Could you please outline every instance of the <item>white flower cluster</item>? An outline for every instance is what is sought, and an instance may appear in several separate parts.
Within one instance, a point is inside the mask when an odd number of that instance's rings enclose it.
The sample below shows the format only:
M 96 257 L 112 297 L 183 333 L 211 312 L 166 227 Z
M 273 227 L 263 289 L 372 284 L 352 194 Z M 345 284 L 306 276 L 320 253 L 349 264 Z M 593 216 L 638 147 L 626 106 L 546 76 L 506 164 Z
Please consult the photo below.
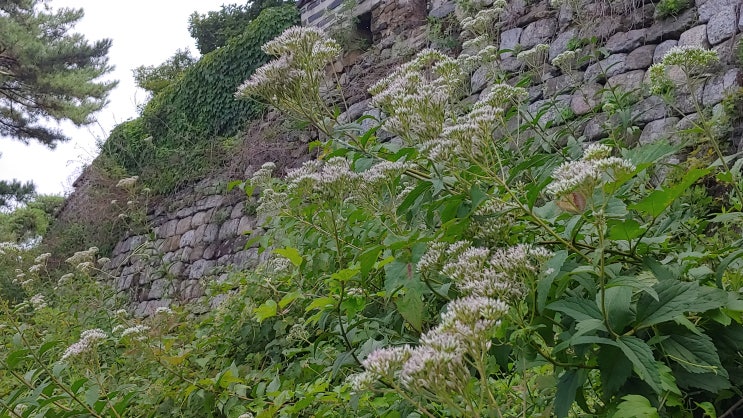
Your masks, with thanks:
M 120 337 L 122 338 L 126 337 L 130 335 L 137 335 L 142 334 L 149 330 L 150 328 L 151 327 L 144 325 L 140 324 L 132 327 L 127 328 L 122 331 Z
M 51 257 L 51 253 L 44 253 L 38 256 L 34 259 L 34 263 L 39 264 L 43 264 Z
M 67 348 L 61 358 L 62 361 L 66 360 L 71 357 L 75 357 L 92 349 L 102 341 L 108 338 L 108 335 L 100 329 L 91 329 L 83 332 L 80 337 L 80 340 Z
M 368 90 L 372 96 L 372 105 L 383 111 L 388 117 L 384 122 L 385 129 L 400 136 L 409 144 L 419 143 L 437 138 L 441 132 L 452 96 L 462 86 L 466 76 L 460 62 L 432 49 L 425 49 L 416 55 L 413 60 L 401 66 L 389 76 L 379 81 Z
M 286 179 L 289 183 L 289 188 L 293 190 L 309 190 L 320 193 L 321 195 L 344 196 L 354 189 L 356 184 L 360 177 L 358 174 L 350 170 L 349 161 L 342 157 L 334 157 L 324 162 L 319 160 L 312 160 L 305 163 L 302 166 L 287 173 Z
M 593 144 L 585 150 L 582 160 L 565 162 L 555 169 L 552 175 L 554 181 L 547 186 L 547 191 L 558 199 L 560 206 L 569 211 L 578 213 L 584 211 L 588 200 L 590 200 L 596 187 L 606 182 L 614 180 L 620 175 L 633 172 L 636 168 L 630 161 L 615 157 L 610 157 L 611 150 L 608 146 L 600 144 Z
M 75 276 L 74 273 L 68 273 L 61 276 L 58 281 L 57 284 L 61 286 L 66 284 L 70 282 Z
M 279 57 L 269 62 L 256 70 L 251 77 L 238 88 L 236 96 L 241 97 L 258 96 L 277 105 L 281 103 L 294 101 L 293 94 L 302 89 L 309 89 L 317 93 L 326 65 L 336 58 L 341 52 L 341 46 L 332 39 L 328 39 L 323 31 L 314 27 L 295 27 L 290 28 L 274 39 L 263 46 L 265 53 Z M 312 99 L 317 99 L 318 95 L 314 94 Z
M 260 169 L 256 170 L 253 174 L 250 179 L 250 184 L 257 187 L 262 187 L 264 188 L 270 185 L 273 173 L 276 168 L 275 163 L 271 162 L 267 162 L 262 165 Z
M 131 176 L 133 177 L 124 178 L 118 181 L 116 185 L 117 188 L 121 188 L 128 189 L 132 188 L 137 182 L 139 178 L 139 176 Z
M 95 259 L 95 257 L 99 250 L 97 247 L 91 247 L 87 250 L 77 252 L 64 261 L 76 267 L 82 263 L 87 262 L 93 262 Z
M 514 247 L 492 251 L 481 247 L 471 247 L 464 251 L 457 257 L 443 266 L 442 272 L 453 279 L 455 283 L 462 293 L 466 295 L 486 297 L 500 299 L 513 300 L 522 298 L 528 289 L 526 284 L 534 279 L 538 272 L 540 264 L 550 257 L 550 252 L 540 247 L 535 247 L 525 244 L 520 244 Z
M 163 314 L 166 315 L 170 315 L 174 313 L 171 308 L 167 307 L 157 307 L 155 310 L 154 314 L 157 315 Z
M 491 198 L 479 205 L 473 214 L 469 230 L 470 234 L 477 240 L 487 245 L 496 243 L 501 241 L 516 222 L 517 215 L 515 211 L 515 207 L 495 198 Z
M 416 267 L 419 272 L 426 274 L 436 273 L 440 272 L 446 262 L 457 257 L 471 245 L 468 241 L 458 241 L 452 244 L 441 242 L 432 242 L 427 250 L 418 262 Z
M 706 72 L 719 63 L 719 56 L 717 51 L 693 46 L 677 46 L 672 48 L 665 54 L 660 62 L 652 65 L 649 69 L 649 75 L 651 90 L 652 94 L 662 94 L 677 86 L 676 84 L 685 82 L 687 80 L 672 80 L 669 76 L 669 67 L 675 67 L 680 68 L 683 73 L 688 77 L 704 77 Z
M 364 172 L 360 173 L 363 186 L 371 188 L 378 187 L 387 183 L 399 177 L 408 169 L 412 168 L 412 164 L 400 161 L 394 162 L 388 161 L 384 161 L 374 165 Z
M 466 297 L 450 302 L 439 326 L 422 335 L 419 347 L 401 346 L 375 350 L 361 363 L 366 371 L 353 377 L 350 381 L 356 390 L 363 390 L 373 385 L 375 381 L 380 380 L 388 382 L 398 380 L 409 390 L 424 396 L 434 396 L 438 392 L 458 392 L 465 388 L 471 376 L 468 367 L 468 362 L 476 361 L 484 355 L 491 346 L 492 331 L 508 308 L 507 305 L 496 299 L 484 297 Z
M 39 310 L 46 307 L 47 305 L 46 301 L 44 296 L 40 294 L 37 294 L 33 296 L 28 300 L 34 309 L 35 310 Z
M 565 51 L 561 53 L 554 57 L 551 63 L 554 66 L 560 69 L 564 74 L 568 74 L 579 67 L 579 61 L 581 49 L 571 50 Z
M 540 69 L 546 62 L 548 57 L 549 45 L 545 44 L 538 44 L 530 49 L 520 52 L 516 55 L 516 59 L 522 62 L 528 67 L 532 69 Z

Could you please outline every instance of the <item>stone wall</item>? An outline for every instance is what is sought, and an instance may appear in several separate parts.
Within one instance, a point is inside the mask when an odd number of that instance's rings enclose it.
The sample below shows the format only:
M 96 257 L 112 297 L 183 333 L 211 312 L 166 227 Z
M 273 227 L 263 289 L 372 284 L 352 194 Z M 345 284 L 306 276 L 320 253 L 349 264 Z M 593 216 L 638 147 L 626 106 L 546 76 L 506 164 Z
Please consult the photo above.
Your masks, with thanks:
M 428 5 L 426 0 L 408 0 L 404 1 L 392 0 L 302 0 L 297 3 L 301 13 L 301 20 L 303 25 L 310 25 L 328 30 L 340 19 L 346 19 L 357 20 L 357 23 L 366 24 L 358 21 L 358 17 L 368 13 L 368 27 L 358 29 L 363 30 L 369 30 L 374 43 L 379 43 L 392 36 L 399 35 L 407 30 L 425 25 Z M 345 10 L 349 1 L 352 5 L 349 10 Z
M 524 79 L 525 69 L 512 51 L 527 49 L 541 43 L 549 44 L 549 60 L 566 50 L 573 39 L 596 37 L 606 54 L 602 59 L 587 62 L 569 76 L 548 64 L 529 88 L 531 114 L 542 113 L 539 123 L 553 133 L 569 125 L 573 135 L 593 142 L 607 135 L 606 124 L 612 120 L 608 115 L 595 112 L 605 88 L 615 86 L 625 91 L 633 91 L 638 101 L 632 108 L 633 123 L 640 128 L 639 142 L 648 142 L 674 135 L 679 129 L 688 128 L 696 110 L 690 101 L 682 101 L 679 109 L 671 110 L 646 88 L 649 66 L 660 60 L 671 47 L 687 45 L 709 47 L 719 51 L 723 66 L 696 92 L 706 107 L 719 107 L 725 93 L 739 87 L 743 78 L 741 70 L 733 65 L 735 48 L 741 40 L 743 28 L 740 0 L 700 0 L 692 7 L 675 17 L 660 19 L 654 18 L 654 5 L 633 0 L 631 9 L 611 10 L 612 4 L 601 0 L 585 2 L 578 13 L 566 4 L 556 9 L 545 0 L 527 5 L 526 0 L 509 0 L 507 23 L 501 28 L 498 45 L 503 52 L 498 67 L 510 84 Z M 254 202 L 239 191 L 226 193 L 225 183 L 236 178 L 208 178 L 156 207 L 149 216 L 154 231 L 150 234 L 126 236 L 117 244 L 108 268 L 117 289 L 128 294 L 137 315 L 147 315 L 160 306 L 196 300 L 204 296 L 207 281 L 224 279 L 230 270 L 251 268 L 259 262 L 260 256 L 255 245 L 245 245 L 262 232 L 254 215 Z M 372 9 L 375 32 L 383 35 L 369 51 L 345 55 L 334 68 L 340 75 L 350 107 L 341 117 L 351 121 L 365 113 L 379 116 L 370 108 L 366 88 L 427 44 L 425 25 L 401 22 L 412 3 L 379 1 Z M 291 151 L 288 166 L 299 164 L 306 155 L 307 137 L 300 141 L 278 143 L 275 150 L 252 160 L 238 178 L 245 178 L 264 161 L 274 160 L 279 152 Z M 494 83 L 493 66 L 487 65 L 473 72 L 469 96 L 465 100 L 472 103 Z M 440 18 L 454 12 L 453 1 L 435 0 L 426 9 L 431 17 Z M 561 120 L 566 111 L 575 117 L 568 122 Z
M 195 301 L 201 299 L 205 308 L 219 301 L 202 299 L 210 281 L 224 280 L 231 271 L 253 268 L 260 260 L 257 243 L 247 244 L 264 232 L 255 213 L 257 196 L 247 196 L 240 187 L 228 192 L 228 182 L 249 178 L 264 162 L 271 161 L 277 164 L 276 174 L 280 175 L 310 158 L 307 143 L 317 137 L 311 132 L 291 132 L 278 127 L 282 122 L 276 113 L 270 113 L 265 120 L 256 122 L 248 132 L 229 163 L 215 170 L 214 174 L 154 205 L 148 211 L 146 232 L 141 234 L 127 234 L 116 245 L 104 269 L 112 279 L 113 286 L 131 300 L 134 313 L 139 316 L 149 315 L 158 307 Z

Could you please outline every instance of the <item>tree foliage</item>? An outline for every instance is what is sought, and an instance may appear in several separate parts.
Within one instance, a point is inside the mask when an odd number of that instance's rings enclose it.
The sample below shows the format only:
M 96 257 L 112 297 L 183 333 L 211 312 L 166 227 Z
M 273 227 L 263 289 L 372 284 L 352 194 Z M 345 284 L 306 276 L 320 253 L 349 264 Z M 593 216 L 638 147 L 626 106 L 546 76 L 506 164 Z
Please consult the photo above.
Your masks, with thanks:
M 11 206 L 12 204 L 24 202 L 33 196 L 35 192 L 35 185 L 31 182 L 22 183 L 17 180 L 8 181 L 2 180 L 0 182 L 0 208 Z
M 175 54 L 163 63 L 157 66 L 141 66 L 133 70 L 135 82 L 137 86 L 154 94 L 158 93 L 174 82 L 180 79 L 186 70 L 196 63 L 197 59 L 193 57 L 188 49 L 182 50 L 178 49 Z
M 292 2 L 284 0 L 255 0 L 244 5 L 233 4 L 223 5 L 219 11 L 211 11 L 205 14 L 193 13 L 189 19 L 189 32 L 194 39 L 201 54 L 205 54 L 223 46 L 231 39 L 243 33 L 250 22 L 257 18 L 261 11 L 267 8 L 285 5 Z
M 81 34 L 70 31 L 83 16 L 83 10 L 65 8 L 53 11 L 49 8 L 48 0 L 13 0 L 0 2 L 0 134 L 26 142 L 36 140 L 50 147 L 54 147 L 56 143 L 68 139 L 60 130 L 46 126 L 44 122 L 50 120 L 68 120 L 79 126 L 92 123 L 91 115 L 105 106 L 107 94 L 117 83 L 112 81 L 96 81 L 113 68 L 107 64 L 107 54 L 111 44 L 109 38 L 90 43 Z

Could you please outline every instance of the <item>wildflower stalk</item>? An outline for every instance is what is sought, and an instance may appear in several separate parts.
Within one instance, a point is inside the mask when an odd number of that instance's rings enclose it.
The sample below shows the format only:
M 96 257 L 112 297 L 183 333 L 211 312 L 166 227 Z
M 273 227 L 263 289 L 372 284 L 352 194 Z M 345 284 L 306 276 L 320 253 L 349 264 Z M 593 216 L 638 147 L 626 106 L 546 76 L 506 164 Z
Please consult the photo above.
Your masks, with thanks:
M 102 415 L 100 415 L 88 405 L 77 397 L 65 384 L 55 377 L 53 373 L 37 354 L 34 350 L 29 350 L 29 352 L 33 358 L 35 363 L 39 365 L 42 369 L 49 377 L 50 380 L 73 400 L 89 412 L 93 417 L 102 418 Z M 17 324 L 13 323 L 13 327 L 18 333 L 24 345 L 31 348 L 31 345 Z M 10 371 L 19 379 L 31 389 L 35 389 L 28 384 L 22 376 L 17 376 L 14 371 Z

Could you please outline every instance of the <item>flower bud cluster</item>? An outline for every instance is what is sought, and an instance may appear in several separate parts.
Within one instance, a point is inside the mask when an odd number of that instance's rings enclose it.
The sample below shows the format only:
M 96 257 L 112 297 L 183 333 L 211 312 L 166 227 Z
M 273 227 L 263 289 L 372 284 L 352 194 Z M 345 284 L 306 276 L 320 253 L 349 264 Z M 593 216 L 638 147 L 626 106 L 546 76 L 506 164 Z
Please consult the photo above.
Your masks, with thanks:
M 95 257 L 99 250 L 97 247 L 91 247 L 87 250 L 81 251 L 75 253 L 64 261 L 76 267 L 82 263 L 95 261 Z
M 565 162 L 555 169 L 552 175 L 554 181 L 547 186 L 547 191 L 557 199 L 560 207 L 571 212 L 579 213 L 585 210 L 588 201 L 592 198 L 594 189 L 599 186 L 615 179 L 620 175 L 631 173 L 635 170 L 635 166 L 628 160 L 610 156 L 611 149 L 605 145 L 599 144 L 593 144 L 585 150 L 582 160 Z
M 662 94 L 678 87 L 677 83 L 682 83 L 690 80 L 673 80 L 669 75 L 670 69 L 675 67 L 681 70 L 685 74 L 687 78 L 702 77 L 713 67 L 719 63 L 719 57 L 717 51 L 688 45 L 686 46 L 677 46 L 672 48 L 665 54 L 660 62 L 652 65 L 649 69 L 649 75 L 651 90 L 652 94 Z
M 279 57 L 258 68 L 237 90 L 236 97 L 258 96 L 278 107 L 298 108 L 321 104 L 319 89 L 324 77 L 324 68 L 340 55 L 341 47 L 337 42 L 331 39 L 320 29 L 313 27 L 300 27 L 296 26 L 288 29 L 262 47 L 265 53 Z M 296 94 L 301 91 L 305 94 Z
M 99 344 L 99 343 L 108 338 L 108 335 L 103 331 L 99 329 L 90 329 L 92 330 L 87 330 L 82 333 L 79 341 L 68 347 L 60 359 L 63 361 L 89 351 Z

